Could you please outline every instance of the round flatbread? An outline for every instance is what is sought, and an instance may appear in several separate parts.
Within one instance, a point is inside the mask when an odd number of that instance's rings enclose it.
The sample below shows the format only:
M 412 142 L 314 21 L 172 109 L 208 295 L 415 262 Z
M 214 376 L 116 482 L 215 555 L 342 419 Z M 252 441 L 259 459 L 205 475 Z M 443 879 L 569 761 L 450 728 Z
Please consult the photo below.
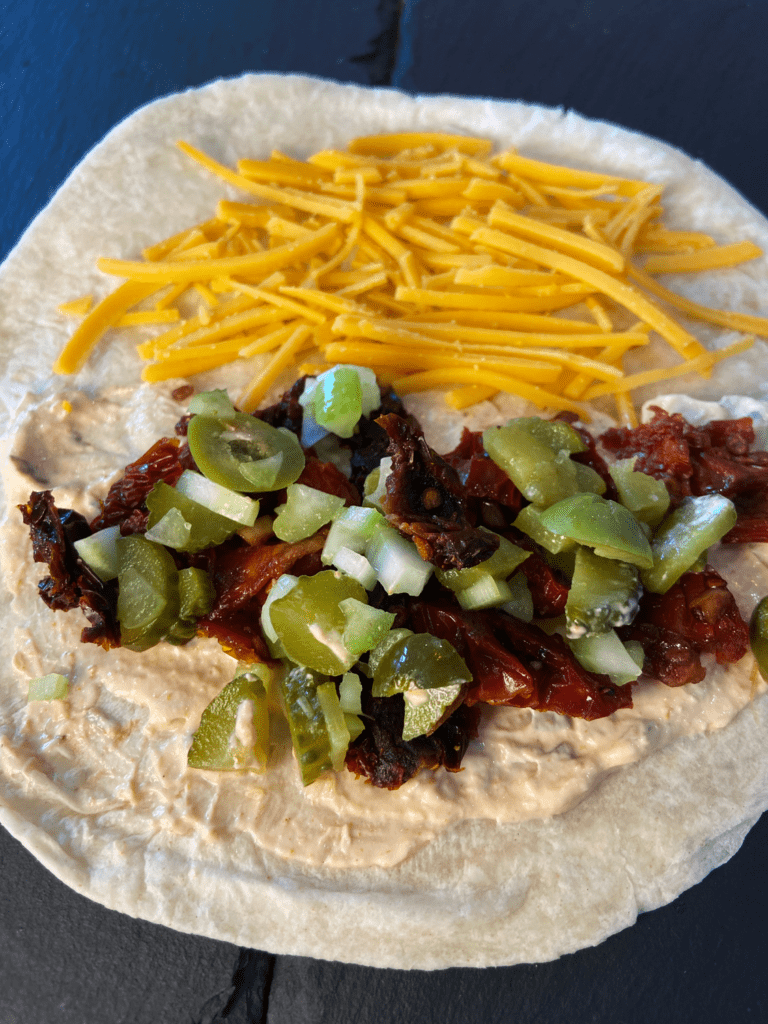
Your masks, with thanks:
M 598 942 L 685 890 L 731 856 L 768 802 L 768 696 L 751 667 L 719 676 L 691 695 L 671 691 L 623 725 L 594 723 L 569 739 L 550 715 L 543 733 L 530 712 L 497 721 L 486 741 L 502 750 L 510 732 L 526 731 L 509 776 L 534 797 L 519 813 L 510 812 L 502 775 L 488 773 L 482 749 L 471 750 L 460 774 L 424 773 L 397 793 L 376 793 L 374 812 L 360 795 L 362 780 L 321 781 L 302 793 L 289 755 L 279 757 L 270 784 L 248 775 L 187 770 L 186 751 L 201 711 L 231 675 L 231 659 L 205 643 L 162 651 L 162 660 L 78 646 L 78 615 L 51 616 L 37 599 L 25 531 L 13 510 L 3 525 L 3 576 L 14 596 L 12 615 L 1 636 L 4 671 L 0 699 L 0 821 L 62 881 L 108 907 L 175 928 L 266 950 L 388 967 L 439 968 L 543 961 Z M 173 144 L 181 137 L 229 166 L 245 155 L 263 159 L 274 148 L 298 157 L 374 132 L 426 130 L 478 135 L 538 158 L 664 183 L 667 220 L 674 226 L 706 231 L 721 242 L 746 237 L 768 250 L 768 222 L 707 168 L 657 141 L 569 113 L 522 104 L 442 97 L 420 98 L 303 78 L 264 75 L 224 81 L 153 103 L 119 125 L 86 158 L 23 237 L 0 273 L 0 321 L 6 502 L 12 506 L 41 484 L 54 487 L 59 505 L 89 510 L 121 468 L 172 427 L 182 410 L 167 387 L 143 387 L 133 344 L 106 340 L 76 379 L 54 378 L 49 370 L 69 332 L 55 306 L 87 291 L 103 296 L 110 285 L 93 267 L 102 254 L 137 259 L 143 247 L 211 215 L 223 186 L 188 161 Z M 766 315 L 763 258 L 733 270 L 680 283 L 689 296 L 716 305 Z M 760 341 L 749 353 L 718 367 L 709 380 L 686 378 L 686 390 L 710 401 L 730 392 L 761 400 L 767 348 Z M 413 403 L 438 451 L 451 448 L 462 420 L 428 396 Z M 27 704 L 26 678 L 59 671 L 73 679 L 67 702 Z M 485 405 L 473 414 L 473 425 L 503 420 L 509 407 Z M 700 325 L 696 335 L 712 346 L 734 338 Z M 756 545 L 749 553 L 757 578 L 766 569 Z M 591 760 L 575 755 L 579 742 L 600 748 Z M 236 367 L 204 383 L 234 382 Z M 690 735 L 682 720 L 699 722 Z

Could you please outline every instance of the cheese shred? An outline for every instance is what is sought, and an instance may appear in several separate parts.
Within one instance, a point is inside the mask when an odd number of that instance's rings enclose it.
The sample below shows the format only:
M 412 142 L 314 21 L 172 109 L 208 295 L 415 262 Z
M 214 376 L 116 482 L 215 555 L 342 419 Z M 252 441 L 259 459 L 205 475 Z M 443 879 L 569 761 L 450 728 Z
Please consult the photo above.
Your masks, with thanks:
M 768 337 L 768 318 L 705 307 L 670 291 L 655 275 L 720 270 L 763 255 L 751 240 L 718 242 L 704 233 L 670 229 L 662 222 L 662 185 L 548 163 L 510 151 L 494 155 L 488 140 L 441 133 L 420 132 L 358 137 L 344 150 L 327 150 L 300 161 L 275 152 L 267 160 L 241 159 L 234 171 L 184 141 L 178 147 L 204 170 L 253 201 L 221 199 L 212 217 L 144 249 L 141 260 L 102 258 L 98 269 L 126 280 L 94 306 L 89 295 L 58 306 L 61 314 L 83 318 L 54 365 L 56 373 L 77 373 L 107 330 L 125 328 L 148 331 L 137 348 L 147 381 L 189 377 L 237 359 L 252 363 L 251 380 L 238 399 L 243 410 L 254 411 L 276 383 L 305 366 L 320 371 L 342 361 L 369 366 L 404 394 L 438 387 L 451 408 L 461 409 L 502 392 L 518 395 L 543 409 L 573 412 L 589 420 L 588 402 L 611 397 L 620 423 L 637 423 L 630 392 L 690 372 L 708 376 L 719 360 L 746 351 L 757 336 Z M 711 352 L 670 310 L 747 335 L 729 346 Z M 626 373 L 623 359 L 647 345 L 652 334 L 664 340 L 670 354 L 657 369 Z

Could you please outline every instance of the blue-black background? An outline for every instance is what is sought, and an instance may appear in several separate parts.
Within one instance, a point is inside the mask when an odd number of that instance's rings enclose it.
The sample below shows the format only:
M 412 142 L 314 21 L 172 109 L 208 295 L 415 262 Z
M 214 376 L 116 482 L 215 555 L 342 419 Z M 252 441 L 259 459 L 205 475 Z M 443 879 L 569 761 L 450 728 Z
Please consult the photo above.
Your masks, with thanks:
M 297 72 L 421 93 L 450 93 L 510 98 L 569 108 L 657 136 L 706 161 L 767 214 L 765 102 L 768 97 L 768 5 L 758 0 L 479 0 L 189 0 L 111 0 L 6 0 L 0 22 L 0 258 L 4 256 L 76 163 L 111 126 L 146 101 L 218 78 L 253 71 Z M 0 828 L 0 1023 L 5 1024 L 151 1024 L 321 1024 L 437 1024 L 647 1024 L 648 1019 L 695 1024 L 768 1020 L 768 885 L 768 819 L 765 815 L 734 859 L 669 906 L 641 917 L 635 926 L 600 945 L 549 964 L 428 974 L 379 970 L 266 954 L 178 933 L 106 911 L 61 886 Z

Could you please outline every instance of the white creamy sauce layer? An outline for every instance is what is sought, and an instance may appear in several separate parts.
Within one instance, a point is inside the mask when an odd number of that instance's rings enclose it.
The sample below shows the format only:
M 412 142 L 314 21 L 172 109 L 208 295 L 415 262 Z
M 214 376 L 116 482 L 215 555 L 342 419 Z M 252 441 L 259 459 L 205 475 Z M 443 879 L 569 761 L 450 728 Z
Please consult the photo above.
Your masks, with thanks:
M 150 844 L 158 832 L 170 830 L 205 841 L 208 836 L 231 838 L 234 848 L 255 847 L 311 865 L 356 867 L 396 865 L 453 823 L 469 819 L 512 822 L 558 814 L 575 805 L 617 767 L 636 762 L 681 737 L 723 728 L 764 686 L 749 655 L 737 666 L 721 667 L 710 658 L 705 682 L 674 690 L 647 680 L 634 689 L 634 708 L 594 722 L 516 708 L 484 708 L 479 737 L 472 744 L 458 773 L 424 771 L 396 792 L 378 790 L 347 772 L 329 773 L 306 789 L 301 786 L 285 723 L 274 714 L 269 769 L 265 774 L 190 770 L 185 756 L 202 711 L 234 673 L 235 662 L 212 641 L 197 640 L 182 648 L 163 645 L 141 654 L 80 644 L 79 633 L 86 621 L 76 612 L 52 614 L 37 597 L 35 582 L 45 571 L 32 563 L 28 536 L 13 505 L 26 500 L 31 490 L 51 487 L 58 504 L 93 516 L 110 483 L 161 435 L 170 435 L 184 409 L 159 388 L 113 388 L 93 398 L 75 391 L 28 398 L 3 466 L 9 511 L 3 525 L 2 565 L 14 595 L 15 660 L 18 691 L 0 739 L 0 765 L 29 790 L 29 799 L 41 799 L 61 812 L 56 826 L 76 850 L 79 820 L 96 816 L 118 850 L 133 843 Z M 768 590 L 768 544 L 713 550 L 711 563 L 725 576 L 745 617 Z M 26 703 L 27 679 L 53 671 L 62 672 L 72 680 L 67 701 Z M 692 418 L 703 403 L 711 420 L 711 404 L 671 398 L 668 408 Z M 720 404 L 727 416 L 742 415 L 738 399 Z M 768 405 L 748 411 L 768 425 Z M 456 442 L 433 437 L 430 442 L 441 451 Z

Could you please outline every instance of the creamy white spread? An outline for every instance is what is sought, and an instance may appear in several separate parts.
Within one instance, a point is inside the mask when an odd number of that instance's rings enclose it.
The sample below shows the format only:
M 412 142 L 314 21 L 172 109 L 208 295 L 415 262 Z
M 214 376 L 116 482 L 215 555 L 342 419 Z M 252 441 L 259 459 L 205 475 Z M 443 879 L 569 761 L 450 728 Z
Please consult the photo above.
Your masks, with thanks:
M 559 814 L 576 805 L 614 769 L 639 760 L 681 737 L 723 728 L 764 686 L 749 655 L 737 666 L 721 667 L 709 657 L 705 682 L 675 689 L 644 681 L 634 691 L 634 707 L 594 722 L 516 708 L 484 708 L 478 739 L 472 743 L 459 773 L 423 771 L 396 792 L 376 789 L 346 771 L 327 774 L 303 789 L 284 722 L 274 714 L 269 768 L 265 773 L 189 770 L 186 753 L 203 709 L 232 676 L 236 664 L 213 641 L 197 640 L 182 648 L 163 645 L 141 654 L 120 650 L 108 652 L 78 641 L 85 620 L 75 612 L 52 614 L 36 596 L 35 580 L 44 572 L 33 565 L 27 532 L 13 506 L 41 487 L 53 488 L 58 505 L 93 514 L 112 480 L 159 436 L 170 434 L 183 409 L 157 388 L 113 389 L 94 398 L 71 392 L 29 398 L 3 474 L 10 511 L 3 527 L 2 564 L 14 597 L 15 659 L 18 691 L 11 720 L 0 740 L 2 771 L 27 780 L 30 795 L 109 823 L 112 812 L 130 816 L 134 843 L 149 843 L 159 832 L 169 830 L 204 841 L 210 834 L 230 838 L 233 850 L 255 847 L 308 864 L 344 867 L 387 867 L 401 862 L 452 824 L 472 818 L 509 823 Z M 768 590 L 768 544 L 713 550 L 710 562 L 725 576 L 745 617 Z M 26 703 L 27 679 L 52 671 L 62 672 L 72 680 L 67 701 Z M 232 741 L 243 742 L 253 725 L 245 710 L 237 722 Z M 687 416 L 696 410 L 688 399 L 677 407 Z M 431 438 L 434 447 L 450 448 L 451 440 Z M 78 814 L 61 827 L 77 830 Z M 768 406 L 762 403 L 761 422 L 768 423 Z M 77 834 L 67 836 L 77 848 Z

